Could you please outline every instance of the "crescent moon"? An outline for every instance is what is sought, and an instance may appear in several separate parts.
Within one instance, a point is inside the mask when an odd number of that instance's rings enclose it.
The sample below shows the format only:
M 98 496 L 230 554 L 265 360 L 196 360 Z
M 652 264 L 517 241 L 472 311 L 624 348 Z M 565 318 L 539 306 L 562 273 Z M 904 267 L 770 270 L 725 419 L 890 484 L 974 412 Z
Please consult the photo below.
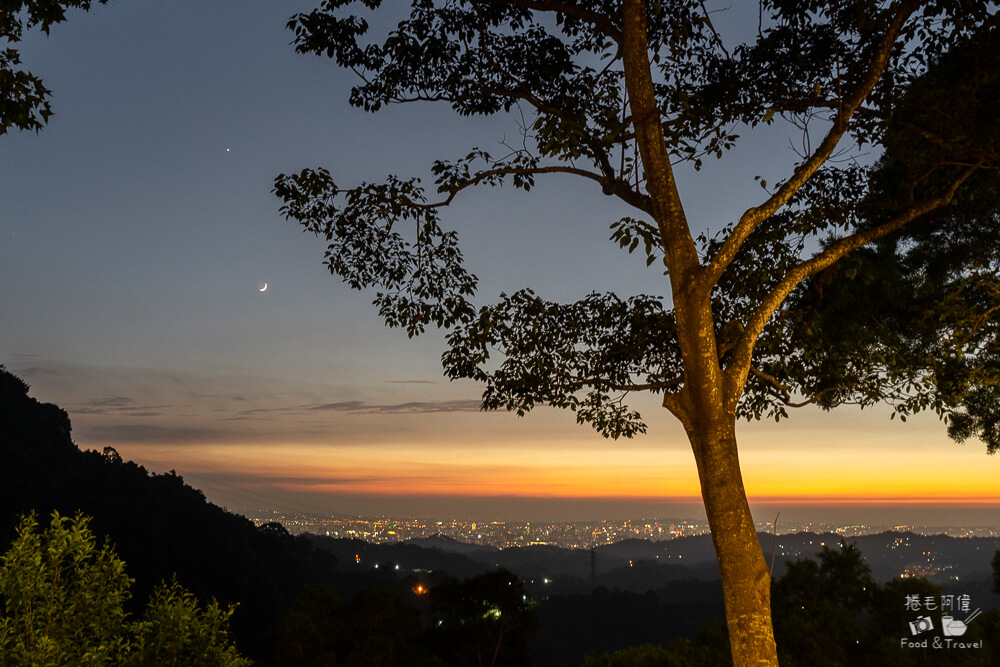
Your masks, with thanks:
M 266 291 L 268 286 L 266 282 L 262 282 L 258 284 L 259 293 L 260 292 L 264 292 Z

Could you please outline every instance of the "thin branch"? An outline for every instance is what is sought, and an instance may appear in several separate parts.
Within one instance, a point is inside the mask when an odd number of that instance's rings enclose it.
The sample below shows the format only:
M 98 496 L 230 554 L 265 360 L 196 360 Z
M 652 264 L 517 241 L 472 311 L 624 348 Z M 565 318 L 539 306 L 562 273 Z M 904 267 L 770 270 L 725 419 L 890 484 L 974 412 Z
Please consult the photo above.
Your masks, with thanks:
M 839 111 L 842 107 L 842 99 L 832 100 L 822 100 L 789 98 L 774 100 L 774 107 L 777 112 L 804 113 L 813 109 L 827 109 L 831 111 Z M 885 120 L 889 115 L 878 109 L 871 107 L 860 105 L 854 111 L 854 116 L 875 118 Z
M 445 199 L 434 202 L 417 202 L 404 195 L 400 195 L 399 199 L 390 203 L 394 204 L 400 203 L 405 207 L 413 210 L 424 211 L 447 207 L 451 204 L 460 191 L 473 187 L 494 176 L 515 175 L 527 175 L 551 173 L 563 173 L 577 175 L 598 182 L 607 190 L 604 176 L 598 173 L 572 167 L 553 165 L 544 167 L 526 168 L 504 168 L 490 169 L 478 172 L 472 177 L 448 189 L 448 195 Z M 362 191 L 362 188 L 336 189 L 331 193 L 330 198 L 340 195 L 349 195 Z M 374 211 L 375 215 L 382 215 L 387 213 L 391 210 L 387 208 Z
M 448 188 L 448 197 L 441 201 L 429 203 L 418 203 L 403 197 L 404 203 L 411 208 L 422 210 L 445 207 L 450 205 L 459 192 L 470 187 L 473 187 L 494 176 L 517 175 L 529 175 L 551 173 L 561 173 L 572 174 L 604 184 L 605 177 L 601 174 L 570 166 L 550 165 L 550 166 L 527 168 L 502 168 L 490 169 L 478 172 L 470 178 L 453 187 Z
M 604 379 L 579 376 L 569 373 L 561 372 L 552 367 L 552 372 L 558 377 L 580 384 L 580 385 L 594 388 L 601 387 L 620 392 L 645 391 L 654 391 L 674 388 L 680 386 L 683 382 L 683 377 L 679 376 L 669 380 L 639 384 L 617 384 L 611 383 Z
M 732 57 L 720 36 L 714 27 L 709 16 L 710 12 L 706 8 L 704 0 L 699 0 L 699 3 L 704 14 L 706 23 L 713 35 L 715 41 L 723 52 L 724 52 L 728 60 L 732 60 Z
M 470 179 L 449 190 L 449 195 L 445 200 L 430 204 L 410 203 L 416 209 L 426 209 L 444 207 L 450 204 L 459 191 L 477 185 L 484 180 L 494 176 L 503 175 L 527 175 L 553 173 L 560 173 L 576 175 L 599 183 L 606 194 L 617 196 L 624 201 L 648 214 L 652 215 L 652 205 L 648 196 L 633 190 L 628 184 L 616 179 L 610 179 L 602 174 L 571 166 L 552 165 L 543 167 L 527 168 L 503 168 L 486 170 L 478 173 Z
M 822 390 L 813 395 L 809 398 L 800 402 L 792 402 L 787 400 L 783 401 L 784 406 L 794 408 L 801 408 L 815 403 L 825 394 L 837 391 L 849 390 L 851 388 L 847 386 L 839 386 L 835 387 L 829 387 Z
M 680 386 L 683 382 L 683 378 L 676 378 L 669 381 L 657 382 L 641 384 L 630 384 L 626 385 L 606 384 L 605 386 L 614 391 L 622 391 L 626 392 L 637 391 L 654 391 L 674 388 Z

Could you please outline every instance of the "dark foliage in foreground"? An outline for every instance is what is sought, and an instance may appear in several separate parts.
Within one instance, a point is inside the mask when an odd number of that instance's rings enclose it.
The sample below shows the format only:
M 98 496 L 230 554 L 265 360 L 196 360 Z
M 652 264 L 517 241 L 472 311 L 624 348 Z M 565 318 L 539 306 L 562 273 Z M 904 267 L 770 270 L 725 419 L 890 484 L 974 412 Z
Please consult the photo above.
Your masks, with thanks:
M 856 546 L 842 543 L 839 548 L 824 547 L 816 559 L 803 559 L 788 563 L 786 574 L 774 581 L 772 595 L 773 618 L 781 667 L 829 667 L 877 665 L 881 667 L 1000 665 L 1000 609 L 994 608 L 975 617 L 964 634 L 953 639 L 967 644 L 982 642 L 981 648 L 958 649 L 934 648 L 934 632 L 913 636 L 907 624 L 921 613 L 927 613 L 940 631 L 942 610 L 920 612 L 906 609 L 907 596 L 917 596 L 920 601 L 931 599 L 937 603 L 946 592 L 942 587 L 921 578 L 894 579 L 882 585 L 876 583 L 862 554 Z M 717 667 L 731 663 L 724 629 L 718 622 L 709 622 L 690 638 L 677 639 L 665 645 L 647 644 L 587 657 L 583 667 Z M 901 647 L 901 638 L 919 644 L 927 637 L 927 646 Z M 972 587 L 969 591 L 975 600 L 982 600 L 984 591 Z M 960 619 L 970 615 L 957 609 L 952 614 Z

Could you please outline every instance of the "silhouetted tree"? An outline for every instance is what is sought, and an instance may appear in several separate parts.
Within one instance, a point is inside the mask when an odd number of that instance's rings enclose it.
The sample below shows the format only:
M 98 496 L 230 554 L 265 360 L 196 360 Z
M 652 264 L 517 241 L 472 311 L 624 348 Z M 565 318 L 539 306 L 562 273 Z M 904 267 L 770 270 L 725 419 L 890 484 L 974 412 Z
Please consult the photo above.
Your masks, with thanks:
M 456 667 L 515 667 L 530 663 L 530 647 L 537 624 L 535 611 L 522 583 L 515 574 L 501 568 L 463 581 L 450 579 L 439 583 L 431 589 L 432 620 L 430 637 L 435 653 Z
M 857 546 L 843 543 L 839 548 L 823 547 L 818 560 L 805 559 L 790 563 L 785 574 L 775 583 L 772 595 L 776 637 L 783 664 L 810 664 L 816 667 L 845 665 L 863 660 L 867 647 L 858 642 L 867 636 L 867 626 L 871 621 L 877 585 Z
M 919 318 L 920 333 L 888 341 L 858 335 L 826 354 L 833 330 L 813 327 L 815 309 L 801 309 L 801 292 L 854 276 L 835 267 L 853 252 L 984 191 L 995 192 L 998 161 L 996 20 L 988 3 L 975 0 L 857 0 L 827 3 L 762 0 L 758 28 L 746 43 L 727 46 L 700 0 L 643 1 L 415 0 L 408 15 L 382 39 L 368 41 L 369 22 L 344 10 L 348 5 L 381 6 L 379 0 L 325 0 L 320 8 L 290 19 L 298 51 L 326 55 L 360 75 L 350 102 L 373 112 L 390 103 L 442 100 L 463 116 L 522 111 L 522 136 L 497 157 L 477 148 L 456 161 L 432 163 L 436 199 L 413 177 L 342 187 L 322 168 L 275 179 L 283 213 L 328 240 L 328 268 L 354 288 L 378 287 L 375 303 L 386 322 L 415 336 L 430 325 L 453 327 L 443 359 L 446 376 L 485 382 L 483 408 L 527 412 L 540 403 L 569 408 L 608 437 L 631 436 L 646 431 L 642 417 L 623 402 L 629 392 L 652 391 L 683 426 L 692 446 L 722 577 L 734 660 L 738 665 L 776 663 L 770 612 L 770 580 L 742 483 L 735 429 L 736 418 L 783 417 L 790 405 L 892 402 L 900 415 L 931 407 L 949 419 L 955 436 L 976 435 L 995 447 L 996 363 L 978 364 L 972 358 L 995 354 L 996 321 L 996 250 L 987 266 L 964 264 L 960 275 L 977 277 L 980 296 L 936 317 Z M 547 302 L 528 289 L 477 310 L 471 302 L 478 279 L 464 268 L 455 233 L 440 226 L 440 210 L 473 186 L 509 184 L 527 191 L 544 174 L 573 174 L 620 201 L 631 213 L 612 225 L 614 241 L 665 269 L 669 297 L 595 294 L 569 305 Z M 674 175 L 679 162 L 698 170 L 706 156 L 720 156 L 743 135 L 782 117 L 802 129 L 801 159 L 776 181 L 734 222 L 714 231 L 691 228 Z M 858 161 L 863 144 L 885 154 L 876 165 Z M 714 180 L 706 186 L 720 192 L 727 186 Z
M 380 588 L 362 590 L 347 606 L 345 613 L 345 633 L 341 640 L 349 648 L 344 653 L 343 663 L 351 667 L 361 667 L 378 664 L 387 667 L 416 667 L 430 663 L 431 657 L 419 642 L 422 628 L 420 613 L 415 609 L 402 591 Z
M 587 656 L 582 667 L 725 667 L 732 664 L 728 649 L 728 639 L 724 632 L 719 632 L 718 623 L 707 624 L 694 638 L 676 640 L 665 646 L 646 644 L 599 655 Z
M 19 130 L 40 130 L 52 113 L 49 101 L 50 92 L 36 75 L 20 68 L 21 62 L 19 51 L 12 46 L 21 41 L 24 31 L 37 27 L 48 35 L 52 25 L 65 21 L 65 12 L 69 9 L 89 10 L 94 0 L 8 0 L 0 4 L 0 44 L 4 43 L 5 49 L 0 50 L 0 136 L 12 128 Z M 105 4 L 107 0 L 95 0 L 100 4 Z
M 962 642 L 981 644 L 974 650 L 943 650 L 934 648 L 934 637 L 940 638 L 941 618 L 945 613 L 961 620 L 963 614 L 955 607 L 946 610 L 939 607 L 945 591 L 940 586 L 920 577 L 895 578 L 881 585 L 873 580 L 870 569 L 856 545 L 842 544 L 838 547 L 824 547 L 817 557 L 788 563 L 786 573 L 775 580 L 772 598 L 775 633 L 781 664 L 787 667 L 842 667 L 846 665 L 877 665 L 881 667 L 951 667 L 995 664 L 998 654 L 992 638 L 1000 636 L 1000 609 L 991 609 L 978 614 L 961 637 Z M 639 665 L 654 667 L 715 667 L 725 663 L 728 640 L 717 624 L 709 622 L 692 638 L 676 640 L 663 646 L 641 646 L 588 657 L 583 667 L 611 667 Z M 922 635 L 929 638 L 927 647 L 900 647 L 900 638 L 921 640 L 920 635 L 913 636 L 908 625 L 919 615 L 931 615 L 936 631 Z M 907 599 L 919 600 L 920 611 L 906 605 Z M 934 609 L 924 608 L 929 600 Z
M 674 652 L 662 646 L 647 644 L 640 646 L 627 648 L 598 656 L 589 656 L 584 662 L 584 667 L 687 667 L 688 662 L 680 662 Z
M 312 586 L 303 590 L 279 619 L 270 633 L 268 642 L 271 661 L 275 667 L 333 667 L 337 665 L 338 647 L 344 634 L 343 603 L 330 587 Z
M 0 402 L 20 399 L 27 396 L 30 389 L 30 385 L 22 379 L 7 371 L 4 365 L 0 363 Z
M 993 582 L 993 592 L 1000 594 L 1000 549 L 994 555 L 992 560 Z

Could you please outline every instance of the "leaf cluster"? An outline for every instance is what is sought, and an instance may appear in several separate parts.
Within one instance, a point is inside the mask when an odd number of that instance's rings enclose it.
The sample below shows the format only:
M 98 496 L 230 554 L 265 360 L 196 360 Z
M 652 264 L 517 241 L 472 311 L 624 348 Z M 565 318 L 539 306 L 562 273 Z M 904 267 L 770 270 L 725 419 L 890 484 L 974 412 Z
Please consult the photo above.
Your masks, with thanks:
M 90 532 L 87 519 L 81 516 L 70 519 L 54 514 L 48 530 L 40 531 L 35 517 L 30 515 L 22 520 L 18 537 L 0 560 L 0 598 L 4 615 L 0 621 L 0 651 L 9 665 L 99 665 L 118 664 L 128 653 L 130 645 L 124 631 L 126 616 L 122 606 L 130 597 L 129 591 L 132 581 L 124 571 L 124 564 L 107 544 L 98 548 L 96 537 Z
M 143 666 L 200 664 L 233 667 L 247 667 L 252 663 L 241 656 L 227 636 L 229 621 L 235 610 L 233 606 L 223 609 L 214 598 L 203 609 L 197 598 L 174 579 L 169 585 L 165 583 L 155 590 L 142 619 L 133 626 L 136 648 L 130 664 Z
M 404 328 L 410 337 L 424 331 L 428 325 L 448 327 L 469 319 L 474 312 L 467 298 L 475 293 L 477 278 L 464 269 L 456 232 L 441 230 L 436 208 L 427 204 L 419 179 L 402 180 L 392 176 L 383 184 L 364 184 L 348 190 L 339 189 L 326 169 L 307 170 L 289 176 L 281 175 L 275 181 L 275 194 L 285 202 L 281 209 L 286 218 L 294 218 L 308 230 L 327 240 L 326 263 L 331 273 L 338 275 L 354 289 L 380 288 L 373 302 L 389 326 Z
M 214 600 L 203 610 L 195 598 L 175 581 L 156 589 L 141 621 L 129 622 L 124 606 L 131 596 L 132 579 L 125 573 L 125 564 L 108 543 L 98 548 L 96 537 L 89 527 L 90 519 L 79 514 L 70 519 L 54 512 L 49 526 L 41 530 L 33 513 L 22 518 L 16 538 L 0 560 L 0 653 L 4 665 L 42 667 L 159 666 L 204 665 L 208 667 L 246 667 L 252 663 L 239 655 L 228 636 L 228 622 L 234 608 L 223 610 Z
M 590 423 L 607 438 L 629 437 L 646 431 L 640 414 L 624 405 L 625 395 L 632 391 L 662 391 L 679 387 L 681 381 L 677 373 L 680 361 L 676 343 L 676 324 L 659 297 L 640 295 L 623 300 L 613 294 L 593 293 L 573 304 L 559 304 L 539 298 L 531 289 L 523 289 L 509 296 L 502 294 L 498 304 L 481 308 L 477 318 L 456 328 L 448 337 L 448 348 L 441 360 L 450 379 L 470 378 L 484 383 L 483 409 L 503 408 L 523 415 L 540 403 L 575 411 L 578 423 Z M 494 355 L 502 360 L 494 369 L 491 361 Z
M 811 122 L 836 123 L 856 91 L 862 88 L 882 39 L 898 10 L 912 12 L 900 33 L 884 71 L 850 122 L 849 132 L 859 144 L 879 144 L 898 103 L 900 91 L 922 77 L 945 51 L 973 35 L 993 18 L 990 3 L 973 0 L 947 0 L 891 4 L 877 0 L 844 0 L 836 2 L 773 0 L 761 3 L 757 40 L 737 46 L 726 66 L 716 69 L 706 87 L 705 98 L 717 103 L 730 120 L 754 126 L 762 122 L 771 123 L 776 113 L 806 126 Z
M 0 40 L 6 43 L 6 48 L 0 50 L 0 136 L 11 129 L 39 131 L 52 114 L 49 98 L 51 91 L 46 88 L 39 77 L 21 68 L 20 52 L 10 45 L 20 42 L 25 31 L 36 27 L 48 35 L 52 25 L 62 22 L 68 9 L 89 10 L 95 0 L 8 0 L 0 4 Z M 108 0 L 96 0 L 102 5 Z

